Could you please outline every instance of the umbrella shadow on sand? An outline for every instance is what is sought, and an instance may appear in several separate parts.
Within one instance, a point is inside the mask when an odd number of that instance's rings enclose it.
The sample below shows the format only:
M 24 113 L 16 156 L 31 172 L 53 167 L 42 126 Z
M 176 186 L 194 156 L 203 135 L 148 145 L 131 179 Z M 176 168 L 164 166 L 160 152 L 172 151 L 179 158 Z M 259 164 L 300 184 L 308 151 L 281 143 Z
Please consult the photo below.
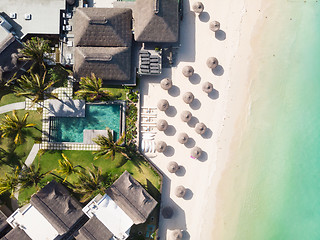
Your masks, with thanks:
M 202 12 L 199 16 L 199 20 L 202 22 L 208 22 L 210 20 L 210 16 L 208 12 Z
M 177 112 L 176 108 L 173 106 L 169 106 L 167 110 L 166 109 L 165 113 L 167 116 L 172 117 L 176 116 Z
M 210 139 L 212 137 L 213 133 L 211 129 L 207 128 L 204 134 L 201 135 L 202 137 L 206 139 Z
M 221 29 L 215 32 L 215 38 L 220 41 L 224 41 L 226 38 L 226 33 L 222 30 Z
M 188 148 L 193 148 L 194 147 L 196 143 L 194 139 L 189 137 L 188 140 L 184 145 Z
M 212 71 L 214 75 L 218 76 L 222 76 L 224 73 L 224 68 L 220 65 L 219 65 L 212 70 Z
M 165 135 L 170 136 L 174 136 L 176 133 L 176 128 L 174 126 L 170 125 L 168 125 L 167 129 L 164 131 Z
M 201 79 L 200 75 L 196 73 L 193 74 L 193 75 L 189 77 L 189 81 L 193 84 L 196 85 L 194 84 L 199 84 L 201 80 Z
M 193 110 L 197 110 L 200 109 L 201 105 L 201 102 L 197 99 L 195 98 L 189 105 Z
M 186 172 L 186 171 L 185 167 L 180 165 L 179 168 L 175 174 L 180 177 L 184 176 Z
M 203 162 L 207 161 L 208 157 L 208 154 L 204 151 L 202 151 L 201 156 L 197 159 L 201 162 Z
M 197 118 L 193 116 L 192 116 L 189 122 L 186 124 L 190 125 L 188 126 L 194 128 L 197 123 L 199 123 L 199 122 L 198 118 Z
M 175 149 L 171 146 L 167 146 L 164 152 L 163 153 L 166 157 L 170 157 L 174 155 L 175 151 Z
M 213 99 L 214 100 L 219 98 L 219 91 L 215 89 L 213 89 L 212 92 L 211 92 L 208 94 L 209 98 Z
M 172 96 L 172 97 L 176 97 L 180 95 L 180 88 L 174 85 L 168 90 L 168 94 Z

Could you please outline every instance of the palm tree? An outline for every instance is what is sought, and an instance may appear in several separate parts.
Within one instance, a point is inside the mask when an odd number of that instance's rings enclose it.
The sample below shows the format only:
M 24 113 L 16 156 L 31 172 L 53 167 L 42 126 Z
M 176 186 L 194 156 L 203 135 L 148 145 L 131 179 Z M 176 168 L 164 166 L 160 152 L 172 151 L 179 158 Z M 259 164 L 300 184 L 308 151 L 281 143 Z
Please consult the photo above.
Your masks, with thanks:
M 103 194 L 106 189 L 112 184 L 113 180 L 111 174 L 102 175 L 102 169 L 92 164 L 92 168 L 90 169 L 86 169 L 86 171 L 82 170 L 80 173 L 78 181 L 75 188 L 75 192 L 82 194 L 83 194 L 82 198 L 81 198 L 80 202 L 85 202 L 89 200 L 91 198 L 99 193 Z
M 31 71 L 30 76 L 24 75 L 22 75 L 20 79 L 16 79 L 17 83 L 18 83 L 15 87 L 14 89 L 13 89 L 17 96 L 22 96 L 30 99 L 33 103 L 34 104 L 45 99 L 46 98 L 51 98 L 49 97 L 57 98 L 52 93 L 48 91 L 50 87 L 51 87 L 58 81 L 50 81 L 46 80 L 46 72 L 41 76 L 38 74 L 33 74 Z
M 0 195 L 6 192 L 10 192 L 10 196 L 11 198 L 13 197 L 15 192 L 18 190 L 19 186 L 19 174 L 20 170 L 19 167 L 15 167 L 17 168 L 11 173 L 8 174 L 8 173 L 5 174 L 5 178 L 1 179 L 0 180 Z
M 62 153 L 62 159 L 59 159 L 58 161 L 59 165 L 59 169 L 57 171 L 59 174 L 64 175 L 65 175 L 63 182 L 65 182 L 68 177 L 73 174 L 77 174 L 80 173 L 80 169 L 85 169 L 80 165 L 76 165 L 75 167 L 71 161 Z
M 95 74 L 93 73 L 92 72 L 91 77 L 82 77 L 79 83 L 80 85 L 80 90 L 79 90 L 75 93 L 76 95 L 89 101 L 101 100 L 105 100 L 106 101 L 111 99 L 114 97 L 112 93 L 106 90 L 102 90 L 102 79 L 100 78 L 96 78 Z
M 24 188 L 35 186 L 38 191 L 40 188 L 39 183 L 40 185 L 41 180 L 50 173 L 52 172 L 50 171 L 48 171 L 43 173 L 39 164 L 38 165 L 37 167 L 32 166 L 28 166 L 24 164 L 24 166 L 20 173 L 20 179 L 21 187 Z
M 23 142 L 24 138 L 24 133 L 25 129 L 30 128 L 35 126 L 36 124 L 31 123 L 27 123 L 27 119 L 29 115 L 29 112 L 25 113 L 25 114 L 21 120 L 19 118 L 16 114 L 16 113 L 15 109 L 14 111 L 13 109 L 12 116 L 5 114 L 5 116 L 1 121 L 0 125 L 0 129 L 2 133 L 1 138 L 14 136 L 14 143 L 16 144 L 20 144 Z
M 31 67 L 32 70 L 36 65 L 41 66 L 45 69 L 46 69 L 45 62 L 47 60 L 52 60 L 48 55 L 48 53 L 52 52 L 52 51 L 49 45 L 49 41 L 42 38 L 36 37 L 34 37 L 29 40 L 23 43 L 23 47 L 20 51 L 20 54 L 23 56 L 19 59 L 25 61 L 33 61 L 33 63 Z
M 105 158 L 111 157 L 112 160 L 114 160 L 116 152 L 122 154 L 125 158 L 129 158 L 127 154 L 125 153 L 126 149 L 125 145 L 124 147 L 123 145 L 125 141 L 125 136 L 124 134 L 116 141 L 115 142 L 111 131 L 109 129 L 108 131 L 108 136 L 99 135 L 96 139 L 91 139 L 97 144 L 100 146 L 100 150 L 94 152 L 94 160 L 95 160 L 103 156 L 107 157 Z

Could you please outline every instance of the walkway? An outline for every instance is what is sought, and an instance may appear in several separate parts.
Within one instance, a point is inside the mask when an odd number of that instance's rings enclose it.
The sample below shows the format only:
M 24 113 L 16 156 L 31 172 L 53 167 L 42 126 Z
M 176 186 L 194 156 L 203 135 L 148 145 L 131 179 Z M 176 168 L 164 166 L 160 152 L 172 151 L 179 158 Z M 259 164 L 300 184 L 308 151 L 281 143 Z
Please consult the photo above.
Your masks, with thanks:
M 25 101 L 21 102 L 19 102 L 5 105 L 0 107 L 0 114 L 1 114 L 12 111 L 13 110 L 20 110 L 25 109 Z
M 29 166 L 31 165 L 35 158 L 40 148 L 40 144 L 34 144 L 25 162 L 26 165 Z

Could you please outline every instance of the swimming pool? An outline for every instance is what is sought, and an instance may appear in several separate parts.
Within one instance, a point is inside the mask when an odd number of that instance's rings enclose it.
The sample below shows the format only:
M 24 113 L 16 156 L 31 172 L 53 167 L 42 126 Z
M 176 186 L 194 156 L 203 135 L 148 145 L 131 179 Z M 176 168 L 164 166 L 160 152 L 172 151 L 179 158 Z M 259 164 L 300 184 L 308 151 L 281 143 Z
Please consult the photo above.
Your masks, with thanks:
M 94 130 L 104 130 L 108 128 L 114 131 L 114 136 L 116 140 L 119 137 L 121 129 L 121 104 L 86 104 L 85 117 L 50 117 L 50 142 L 83 142 L 83 129 Z

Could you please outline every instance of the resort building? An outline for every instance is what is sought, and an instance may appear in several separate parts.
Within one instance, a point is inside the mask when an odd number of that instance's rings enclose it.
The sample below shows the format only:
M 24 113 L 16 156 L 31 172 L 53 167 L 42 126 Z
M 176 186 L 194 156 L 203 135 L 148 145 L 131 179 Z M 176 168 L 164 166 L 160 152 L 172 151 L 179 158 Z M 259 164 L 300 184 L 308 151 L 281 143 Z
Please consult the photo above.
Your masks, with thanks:
M 87 240 L 110 240 L 128 239 L 132 225 L 144 223 L 157 204 L 157 202 L 126 170 L 106 191 L 105 196 L 98 195 L 83 208 L 77 200 L 71 196 L 67 189 L 61 184 L 53 180 L 38 192 L 31 197 L 30 203 L 21 208 L 17 209 L 12 215 L 4 219 L 13 229 L 2 238 L 4 240 L 53 240 L 68 239 Z
M 13 240 L 30 239 L 34 240 L 55 239 L 68 239 L 82 222 L 87 220 L 86 216 L 82 213 L 82 208 L 79 202 L 71 196 L 67 189 L 60 184 L 53 180 L 32 197 L 31 196 L 30 204 L 26 205 L 22 208 L 17 209 L 7 220 L 7 221 L 14 229 L 7 234 L 4 239 Z
M 145 222 L 150 214 L 156 206 L 157 202 L 126 170 L 106 191 L 105 196 L 98 195 L 83 208 L 83 210 L 90 219 L 84 227 L 84 229 L 81 228 L 79 232 L 78 240 L 89 240 L 95 238 L 86 237 L 84 236 L 95 236 L 96 233 L 94 228 L 90 228 L 90 221 L 96 222 L 100 221 L 104 227 L 99 223 L 103 232 L 109 237 L 111 233 L 114 238 L 96 238 L 97 239 L 126 239 L 129 235 L 132 224 L 140 224 Z

